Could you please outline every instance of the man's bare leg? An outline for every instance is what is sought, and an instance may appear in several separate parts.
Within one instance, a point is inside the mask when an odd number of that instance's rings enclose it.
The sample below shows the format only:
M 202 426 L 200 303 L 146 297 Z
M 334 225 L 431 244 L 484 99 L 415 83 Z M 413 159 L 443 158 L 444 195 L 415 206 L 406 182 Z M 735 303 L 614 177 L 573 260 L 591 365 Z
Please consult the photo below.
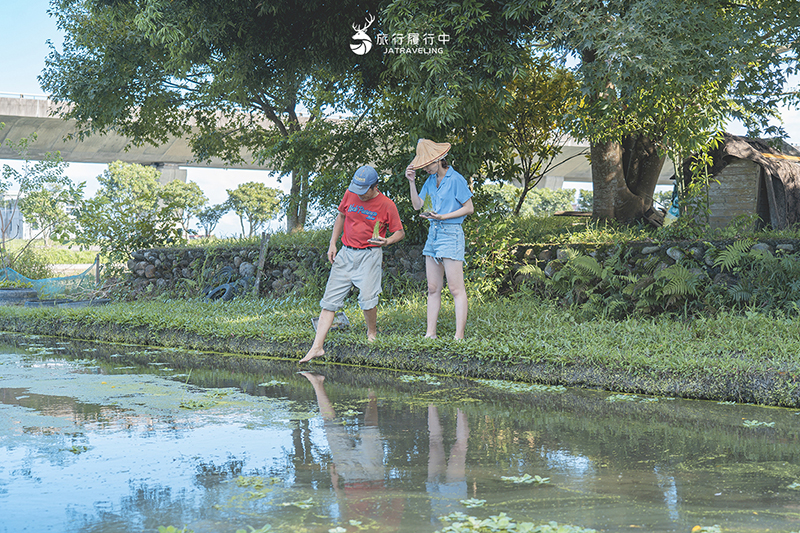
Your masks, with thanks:
M 314 358 L 324 355 L 323 345 L 328 332 L 332 325 L 335 316 L 335 312 L 323 309 L 320 314 L 317 326 L 315 337 L 312 346 L 305 356 L 298 362 L 302 363 L 307 362 Z
M 369 342 L 374 341 L 377 337 L 377 306 L 373 308 L 368 310 L 363 310 L 365 321 L 367 328 L 367 337 Z

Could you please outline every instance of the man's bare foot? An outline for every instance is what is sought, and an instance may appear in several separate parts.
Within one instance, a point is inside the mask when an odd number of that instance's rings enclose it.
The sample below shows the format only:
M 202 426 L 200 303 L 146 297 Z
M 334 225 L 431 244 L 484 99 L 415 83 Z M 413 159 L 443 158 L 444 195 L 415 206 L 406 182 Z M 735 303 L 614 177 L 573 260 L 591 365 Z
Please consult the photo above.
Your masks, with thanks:
M 429 339 L 437 339 L 437 337 L 434 333 L 434 335 L 425 335 L 424 338 Z
M 321 348 L 314 348 L 312 347 L 309 351 L 298 363 L 304 363 L 309 361 L 317 357 L 319 357 L 325 354 L 324 350 Z
M 376 334 L 369 334 L 368 332 L 367 337 L 367 341 L 369 342 L 373 342 L 376 340 L 377 336 Z
M 300 372 L 299 374 L 307 378 L 312 384 L 317 385 L 322 384 L 325 378 L 321 375 L 316 374 L 309 372 Z

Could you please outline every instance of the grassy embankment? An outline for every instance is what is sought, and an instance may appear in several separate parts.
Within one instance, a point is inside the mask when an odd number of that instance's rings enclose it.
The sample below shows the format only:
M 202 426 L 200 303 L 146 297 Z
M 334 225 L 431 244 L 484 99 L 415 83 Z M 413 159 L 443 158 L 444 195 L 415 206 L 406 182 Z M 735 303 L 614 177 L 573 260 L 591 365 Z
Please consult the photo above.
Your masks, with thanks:
M 352 323 L 350 330 L 330 332 L 326 345 L 327 355 L 306 366 L 336 362 L 416 371 L 597 388 L 616 391 L 797 407 L 800 403 L 800 324 L 795 317 L 744 310 L 733 311 L 721 310 L 712 316 L 697 316 L 688 319 L 672 316 L 637 316 L 618 321 L 586 314 L 533 296 L 500 298 L 471 293 L 467 341 L 452 342 L 454 316 L 451 302 L 446 298 L 440 318 L 440 340 L 424 340 L 425 294 L 396 295 L 383 300 L 379 307 L 379 339 L 367 344 L 361 312 L 351 300 L 344 310 Z M 159 299 L 79 309 L 0 307 L 0 329 L 37 334 L 234 353 L 247 355 L 300 359 L 314 337 L 310 320 L 320 313 L 316 297 L 205 302 L 198 299 L 172 299 L 163 294 Z M 579 236 L 572 234 L 565 238 L 574 241 Z

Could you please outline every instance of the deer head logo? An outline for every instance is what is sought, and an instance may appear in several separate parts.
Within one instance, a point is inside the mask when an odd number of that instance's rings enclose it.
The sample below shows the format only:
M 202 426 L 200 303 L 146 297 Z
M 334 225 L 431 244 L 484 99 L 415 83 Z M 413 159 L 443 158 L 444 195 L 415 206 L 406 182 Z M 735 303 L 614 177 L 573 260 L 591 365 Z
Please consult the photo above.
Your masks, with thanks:
M 364 55 L 370 51 L 373 45 L 372 40 L 365 32 L 375 20 L 374 15 L 370 15 L 366 20 L 367 24 L 362 27 L 352 24 L 353 29 L 356 33 L 351 38 L 350 48 L 356 55 Z

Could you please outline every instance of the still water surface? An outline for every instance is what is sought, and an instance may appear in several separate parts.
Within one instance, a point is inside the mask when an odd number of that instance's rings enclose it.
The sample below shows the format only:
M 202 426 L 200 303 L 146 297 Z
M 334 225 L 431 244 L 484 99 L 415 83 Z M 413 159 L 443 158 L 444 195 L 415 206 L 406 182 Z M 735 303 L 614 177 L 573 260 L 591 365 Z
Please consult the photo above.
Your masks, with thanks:
M 368 370 L 334 365 L 312 365 L 303 373 L 293 362 L 247 359 L 193 352 L 7 336 L 0 338 L 0 532 L 154 532 L 162 525 L 199 533 L 262 530 L 286 532 L 439 531 L 463 515 L 485 518 L 504 513 L 521 522 L 570 524 L 605 531 L 689 531 L 694 527 L 719 525 L 722 531 L 800 531 L 800 416 L 793 410 L 669 399 Z

